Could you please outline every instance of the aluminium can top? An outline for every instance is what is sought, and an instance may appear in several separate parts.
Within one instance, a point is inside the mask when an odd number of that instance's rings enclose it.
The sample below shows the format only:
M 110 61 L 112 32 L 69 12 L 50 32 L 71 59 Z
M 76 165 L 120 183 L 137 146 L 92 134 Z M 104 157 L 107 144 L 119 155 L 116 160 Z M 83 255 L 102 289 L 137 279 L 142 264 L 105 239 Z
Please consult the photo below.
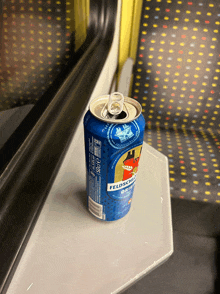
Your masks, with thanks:
M 114 93 L 110 95 L 105 95 L 98 97 L 93 100 L 92 101 L 90 105 L 90 112 L 97 118 L 102 121 L 109 123 L 121 124 L 130 122 L 138 118 L 140 115 L 142 111 L 142 107 L 141 107 L 140 103 L 133 99 L 128 97 L 124 97 L 122 94 L 118 93 Z M 122 96 L 121 101 L 119 99 L 115 101 L 111 100 L 112 95 L 117 96 L 121 95 Z

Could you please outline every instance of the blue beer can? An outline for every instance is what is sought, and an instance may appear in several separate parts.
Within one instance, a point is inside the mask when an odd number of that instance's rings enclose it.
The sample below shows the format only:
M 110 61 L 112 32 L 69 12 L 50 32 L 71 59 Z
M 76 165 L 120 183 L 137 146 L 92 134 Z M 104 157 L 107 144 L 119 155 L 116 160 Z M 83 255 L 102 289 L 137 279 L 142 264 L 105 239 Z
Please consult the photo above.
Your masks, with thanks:
M 88 204 L 89 211 L 96 217 L 104 221 L 112 221 L 117 220 L 123 217 L 129 212 L 133 194 L 143 142 L 145 123 L 144 117 L 141 113 L 141 105 L 135 100 L 116 92 L 110 95 L 105 95 L 97 98 L 92 101 L 89 109 L 84 118 L 84 132 L 85 144 L 86 166 L 86 173 Z

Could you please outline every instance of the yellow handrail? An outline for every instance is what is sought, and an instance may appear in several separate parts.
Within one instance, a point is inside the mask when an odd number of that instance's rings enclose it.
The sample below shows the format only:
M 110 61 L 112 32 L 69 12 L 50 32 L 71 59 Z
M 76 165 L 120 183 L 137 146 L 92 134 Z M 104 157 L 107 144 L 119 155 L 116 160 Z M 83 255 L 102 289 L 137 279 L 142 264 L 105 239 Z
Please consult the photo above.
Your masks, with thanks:
M 137 48 L 139 31 L 140 23 L 140 19 L 143 0 L 122 0 L 121 19 L 120 37 L 119 54 L 119 62 L 118 60 L 119 65 L 118 78 L 120 77 L 120 74 L 124 63 L 127 59 L 128 57 L 132 57 L 135 61 Z

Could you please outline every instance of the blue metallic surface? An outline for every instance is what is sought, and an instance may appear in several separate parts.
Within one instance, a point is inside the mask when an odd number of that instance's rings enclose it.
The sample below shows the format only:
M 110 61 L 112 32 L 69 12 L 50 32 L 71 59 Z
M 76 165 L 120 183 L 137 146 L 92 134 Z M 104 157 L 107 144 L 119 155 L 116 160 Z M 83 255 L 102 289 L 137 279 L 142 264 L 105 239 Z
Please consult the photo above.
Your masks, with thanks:
M 107 221 L 111 221 L 119 219 L 126 215 L 130 209 L 131 200 L 133 193 L 140 154 L 144 135 L 145 121 L 142 114 L 134 121 L 124 124 L 117 124 L 107 123 L 97 119 L 88 111 L 84 118 L 85 152 L 86 150 L 86 171 L 87 185 L 88 205 L 90 212 L 98 218 Z

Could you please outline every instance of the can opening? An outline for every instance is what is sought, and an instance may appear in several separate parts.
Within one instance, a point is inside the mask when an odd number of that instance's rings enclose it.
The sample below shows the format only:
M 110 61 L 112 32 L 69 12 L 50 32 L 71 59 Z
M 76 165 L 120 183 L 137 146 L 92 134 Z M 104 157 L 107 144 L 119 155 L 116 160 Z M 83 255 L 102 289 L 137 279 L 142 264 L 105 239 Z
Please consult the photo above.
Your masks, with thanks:
M 114 118 L 116 119 L 123 119 L 127 117 L 127 114 L 123 109 L 122 112 L 118 115 Z
M 108 119 L 114 119 L 116 120 L 125 119 L 128 115 L 124 110 L 120 111 L 122 112 L 117 115 L 114 115 L 108 112 L 109 111 L 105 108 L 103 112 L 102 110 L 102 117 Z

